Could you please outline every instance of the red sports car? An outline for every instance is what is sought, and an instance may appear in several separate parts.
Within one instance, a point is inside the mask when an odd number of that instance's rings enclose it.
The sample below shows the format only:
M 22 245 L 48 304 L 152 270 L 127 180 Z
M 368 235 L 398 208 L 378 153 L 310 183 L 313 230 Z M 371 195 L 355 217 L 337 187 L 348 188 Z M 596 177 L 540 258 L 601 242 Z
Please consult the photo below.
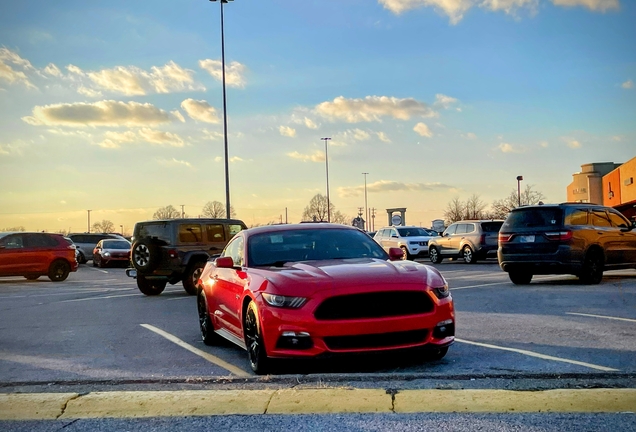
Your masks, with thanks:
M 410 261 L 402 261 L 402 249 L 394 248 L 387 252 L 365 233 L 356 228 L 342 225 L 309 223 L 310 224 L 264 226 L 241 231 L 228 243 L 220 257 L 207 262 L 199 280 L 198 307 L 200 327 L 204 343 L 212 345 L 220 335 L 246 349 L 252 369 L 258 374 L 266 373 L 269 358 L 315 357 L 320 354 L 370 352 L 415 347 L 428 348 L 429 358 L 441 360 L 454 340 L 454 307 L 447 283 L 435 268 Z

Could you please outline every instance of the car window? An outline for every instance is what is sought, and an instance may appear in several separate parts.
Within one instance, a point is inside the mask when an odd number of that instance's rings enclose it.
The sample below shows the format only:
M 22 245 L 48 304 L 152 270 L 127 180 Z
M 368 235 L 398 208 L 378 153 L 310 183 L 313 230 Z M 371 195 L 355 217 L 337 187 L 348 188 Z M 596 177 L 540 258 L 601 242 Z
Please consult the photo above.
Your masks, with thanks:
M 58 245 L 57 241 L 52 237 L 46 234 L 39 234 L 35 233 L 33 234 L 25 234 L 24 238 L 27 247 L 48 248 L 54 247 Z
M 430 235 L 427 230 L 417 227 L 410 227 L 408 228 L 398 228 L 398 231 L 402 237 L 428 236 L 430 236 Z
M 466 224 L 458 224 L 456 229 L 455 234 L 463 234 L 467 232 L 467 229 L 468 225 Z
M 14 235 L 11 235 L 4 238 L 0 240 L 0 246 L 4 246 L 7 249 L 15 249 L 22 248 L 24 247 L 23 236 L 24 235 L 18 234 Z
M 225 234 L 224 225 L 220 224 L 206 224 L 206 232 L 208 241 L 225 241 Z
M 601 210 L 592 210 L 591 214 L 590 215 L 591 222 L 593 226 L 604 227 L 610 227 L 611 225 L 610 221 L 605 211 Z
M 473 224 L 466 224 L 466 233 L 471 233 L 475 231 L 475 225 Z
M 575 209 L 570 209 L 566 212 L 565 221 L 565 225 L 576 226 L 588 225 L 588 213 L 587 209 L 583 209 L 573 208 Z
M 144 238 L 155 238 L 162 241 L 166 243 L 171 243 L 170 227 L 167 223 L 164 222 L 160 223 L 142 224 L 138 231 L 137 237 Z
M 232 237 L 242 230 L 243 230 L 243 226 L 242 226 L 238 224 L 229 224 L 228 227 L 230 237 Z
M 503 224 L 503 221 L 492 221 L 490 222 L 482 222 L 481 224 L 481 228 L 484 233 L 495 233 L 499 232 Z
M 241 236 L 233 239 L 226 247 L 221 256 L 226 257 L 230 256 L 233 260 L 235 266 L 244 266 L 243 257 L 243 237 Z
M 388 236 L 391 237 L 396 236 L 397 238 L 398 234 L 396 229 L 390 229 Z
M 615 227 L 626 228 L 630 226 L 630 222 L 621 215 L 611 210 L 608 210 L 608 214 L 611 224 Z
M 184 243 L 196 243 L 202 241 L 202 230 L 200 224 L 179 224 L 178 230 L 179 242 Z
M 502 228 L 506 229 L 517 228 L 546 227 L 555 227 L 561 225 L 563 218 L 563 211 L 559 208 L 524 208 L 526 209 L 513 210 L 508 216 Z
M 130 249 L 131 246 L 129 242 L 125 240 L 104 240 L 99 243 L 101 244 L 103 248 L 108 249 L 124 249 L 122 250 Z
M 456 224 L 451 224 L 443 233 L 443 235 L 451 235 L 455 233 L 458 225 Z

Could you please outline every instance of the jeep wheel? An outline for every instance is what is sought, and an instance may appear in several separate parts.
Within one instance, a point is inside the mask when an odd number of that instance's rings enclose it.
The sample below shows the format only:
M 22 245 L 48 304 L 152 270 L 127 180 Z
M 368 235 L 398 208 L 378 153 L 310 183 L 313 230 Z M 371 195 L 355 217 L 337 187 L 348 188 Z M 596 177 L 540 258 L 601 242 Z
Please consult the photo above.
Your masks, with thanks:
M 138 271 L 145 272 L 151 271 L 158 266 L 159 257 L 159 251 L 157 247 L 146 240 L 143 239 L 138 241 L 133 245 L 131 255 L 132 253 L 131 260 L 133 265 Z
M 166 287 L 167 281 L 153 280 L 149 280 L 142 276 L 138 275 L 136 279 L 139 290 L 144 294 L 148 296 L 153 296 L 161 294 Z
M 583 263 L 583 267 L 579 276 L 580 282 L 584 284 L 599 284 L 602 280 L 604 268 L 604 262 L 602 253 L 598 251 L 593 250 L 588 252 Z
M 205 262 L 201 261 L 197 261 L 189 266 L 185 273 L 182 283 L 185 290 L 188 294 L 193 295 L 197 294 L 197 283 L 205 265 Z
M 431 247 L 429 250 L 429 258 L 431 262 L 437 264 L 441 263 L 443 259 L 439 253 L 438 249 L 435 247 Z

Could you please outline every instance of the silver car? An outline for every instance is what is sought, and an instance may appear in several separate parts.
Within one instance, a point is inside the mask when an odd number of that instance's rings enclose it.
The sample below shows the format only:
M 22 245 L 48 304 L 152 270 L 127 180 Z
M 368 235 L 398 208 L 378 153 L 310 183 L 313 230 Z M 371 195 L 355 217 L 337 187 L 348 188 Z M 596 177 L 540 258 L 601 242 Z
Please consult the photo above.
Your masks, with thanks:
M 435 231 L 420 227 L 412 226 L 392 226 L 379 229 L 373 238 L 379 244 L 388 252 L 390 248 L 401 248 L 404 254 L 402 259 L 410 260 L 418 256 L 426 256 L 428 253 L 428 245 L 430 240 L 438 235 Z
M 77 258 L 78 263 L 83 264 L 93 259 L 93 251 L 98 242 L 104 239 L 123 239 L 123 237 L 117 234 L 99 233 L 70 233 L 68 236 L 76 246 L 76 250 L 78 251 Z
M 443 232 L 441 236 L 433 239 L 429 242 L 428 251 L 431 262 L 435 263 L 439 263 L 445 258 L 462 258 L 468 263 L 474 263 L 479 259 L 485 259 L 488 257 L 496 257 L 498 245 L 498 233 L 504 221 L 502 220 L 467 220 L 456 222 L 452 224 Z

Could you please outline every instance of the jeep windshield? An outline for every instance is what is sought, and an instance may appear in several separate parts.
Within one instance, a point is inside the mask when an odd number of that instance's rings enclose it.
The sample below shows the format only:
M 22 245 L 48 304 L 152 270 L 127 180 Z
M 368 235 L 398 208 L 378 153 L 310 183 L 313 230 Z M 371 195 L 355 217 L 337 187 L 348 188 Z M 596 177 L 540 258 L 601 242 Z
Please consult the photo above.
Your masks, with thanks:
M 398 228 L 398 231 L 401 237 L 405 237 L 426 236 L 432 236 L 425 229 L 421 228 Z

